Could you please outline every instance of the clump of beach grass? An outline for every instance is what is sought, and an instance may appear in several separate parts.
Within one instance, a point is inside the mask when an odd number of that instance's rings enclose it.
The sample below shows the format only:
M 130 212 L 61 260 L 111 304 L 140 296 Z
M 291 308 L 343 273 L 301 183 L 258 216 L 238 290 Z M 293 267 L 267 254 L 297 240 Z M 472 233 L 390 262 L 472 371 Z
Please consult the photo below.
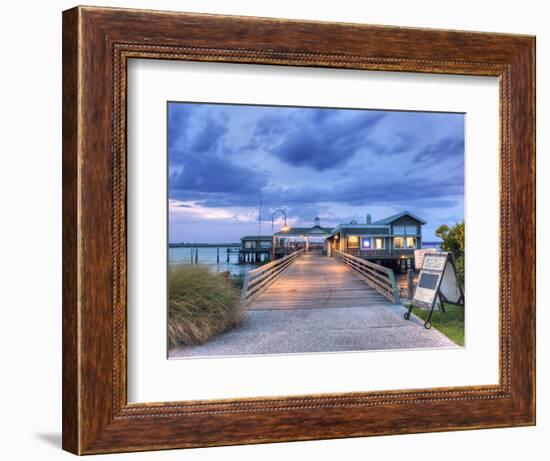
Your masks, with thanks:
M 238 324 L 245 308 L 240 301 L 240 291 L 221 274 L 212 273 L 205 265 L 179 264 L 168 267 L 168 339 L 170 348 L 180 345 L 194 345 L 203 343 L 214 336 Z

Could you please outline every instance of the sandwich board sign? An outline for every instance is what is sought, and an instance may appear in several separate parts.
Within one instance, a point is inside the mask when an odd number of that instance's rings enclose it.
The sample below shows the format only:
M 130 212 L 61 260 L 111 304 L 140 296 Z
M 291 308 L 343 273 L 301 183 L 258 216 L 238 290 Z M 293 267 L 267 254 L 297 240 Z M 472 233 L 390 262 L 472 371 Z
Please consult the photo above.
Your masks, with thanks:
M 418 269 L 422 268 L 424 258 L 427 253 L 433 253 L 437 251 L 435 248 L 428 248 L 424 249 L 420 249 L 414 250 L 414 260 L 415 268 Z
M 464 296 L 462 291 L 456 281 L 456 271 L 453 259 L 451 253 L 444 252 L 425 253 L 419 276 L 418 284 L 408 311 L 404 316 L 406 320 L 410 318 L 410 314 L 414 306 L 424 310 L 429 310 L 430 312 L 428 319 L 424 324 L 425 328 L 431 328 L 431 320 L 432 314 L 436 307 L 444 312 L 443 302 L 451 304 L 463 304 L 464 300 Z

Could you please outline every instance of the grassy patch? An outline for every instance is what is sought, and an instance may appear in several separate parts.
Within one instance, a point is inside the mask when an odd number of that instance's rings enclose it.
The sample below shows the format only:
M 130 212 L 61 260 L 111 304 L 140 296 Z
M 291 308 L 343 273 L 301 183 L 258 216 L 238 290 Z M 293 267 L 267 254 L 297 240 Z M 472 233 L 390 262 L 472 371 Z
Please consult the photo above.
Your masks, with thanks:
M 240 302 L 240 291 L 231 281 L 227 282 L 222 275 L 213 274 L 206 266 L 186 264 L 179 264 L 170 267 L 168 271 L 168 332 L 169 346 L 199 344 L 205 342 L 212 337 L 237 324 L 241 318 L 244 308 Z
M 439 311 L 434 311 L 431 320 L 432 326 L 436 328 L 459 346 L 464 346 L 464 307 L 446 304 L 444 304 L 445 312 Z M 417 308 L 413 309 L 413 313 L 424 320 L 428 320 L 429 312 Z

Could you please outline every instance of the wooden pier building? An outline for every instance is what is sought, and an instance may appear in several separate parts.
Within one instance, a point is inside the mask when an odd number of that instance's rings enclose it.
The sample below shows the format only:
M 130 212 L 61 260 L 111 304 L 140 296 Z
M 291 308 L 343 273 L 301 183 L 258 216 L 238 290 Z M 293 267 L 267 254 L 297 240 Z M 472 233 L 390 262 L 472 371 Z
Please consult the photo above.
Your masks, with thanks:
M 347 224 L 341 224 L 334 229 L 328 237 L 328 255 L 333 254 L 336 250 L 381 264 L 389 265 L 403 269 L 407 267 L 414 267 L 414 250 L 422 248 L 422 225 L 427 224 L 425 220 L 407 211 L 399 213 L 373 222 L 369 214 L 365 223 L 360 224 L 355 222 Z

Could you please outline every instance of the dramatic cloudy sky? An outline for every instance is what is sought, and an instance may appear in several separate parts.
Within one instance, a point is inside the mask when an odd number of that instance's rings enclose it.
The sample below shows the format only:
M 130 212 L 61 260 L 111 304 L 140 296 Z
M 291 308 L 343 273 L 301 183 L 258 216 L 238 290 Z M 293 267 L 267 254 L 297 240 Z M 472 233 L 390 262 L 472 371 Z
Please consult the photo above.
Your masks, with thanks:
M 259 201 L 263 201 L 262 234 L 270 234 L 272 211 L 281 207 L 286 211 L 290 225 L 312 226 L 314 217 L 319 216 L 323 226 L 333 226 L 356 219 L 361 224 L 369 212 L 374 220 L 406 210 L 426 219 L 428 223 L 423 230 L 424 240 L 434 240 L 434 230 L 443 223 L 453 224 L 464 218 L 464 115 L 459 114 L 231 105 L 184 103 L 169 103 L 168 108 L 169 217 L 169 242 L 234 242 L 244 235 L 258 233 Z

